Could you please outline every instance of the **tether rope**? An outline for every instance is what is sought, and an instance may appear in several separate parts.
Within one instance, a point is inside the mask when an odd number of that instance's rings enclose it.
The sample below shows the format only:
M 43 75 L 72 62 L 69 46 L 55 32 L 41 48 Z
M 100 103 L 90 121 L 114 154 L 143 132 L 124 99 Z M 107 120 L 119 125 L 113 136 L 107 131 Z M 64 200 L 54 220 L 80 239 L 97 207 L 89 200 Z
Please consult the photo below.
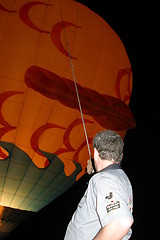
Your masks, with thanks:
M 85 124 L 84 120 L 83 113 L 80 100 L 79 94 L 76 81 L 75 75 L 72 62 L 69 46 L 67 36 L 66 29 L 65 29 L 63 17 L 62 10 L 60 2 L 60 0 L 58 0 L 60 12 L 63 25 L 63 26 L 65 37 L 66 44 L 69 57 L 70 62 L 70 66 L 72 71 L 73 78 L 76 92 L 78 103 L 81 116 L 83 127 L 86 140 L 88 151 L 90 159 L 91 159 L 91 154 L 88 138 Z

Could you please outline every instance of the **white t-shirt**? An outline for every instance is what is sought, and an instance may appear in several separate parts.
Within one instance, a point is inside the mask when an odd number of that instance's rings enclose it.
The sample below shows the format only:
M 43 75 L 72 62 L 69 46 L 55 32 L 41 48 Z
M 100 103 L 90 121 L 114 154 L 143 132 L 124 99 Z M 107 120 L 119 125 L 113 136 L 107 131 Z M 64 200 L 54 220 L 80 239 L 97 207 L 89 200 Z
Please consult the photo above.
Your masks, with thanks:
M 118 164 L 113 164 L 97 173 L 90 179 L 88 187 L 75 212 L 67 228 L 66 234 L 64 240 L 91 240 L 94 238 L 101 228 L 105 226 L 114 220 L 119 218 L 126 217 L 133 219 L 132 212 L 133 204 L 133 200 L 132 187 L 130 182 L 127 176 Z M 126 236 L 122 240 L 126 240 L 130 238 L 132 230 L 130 229 Z

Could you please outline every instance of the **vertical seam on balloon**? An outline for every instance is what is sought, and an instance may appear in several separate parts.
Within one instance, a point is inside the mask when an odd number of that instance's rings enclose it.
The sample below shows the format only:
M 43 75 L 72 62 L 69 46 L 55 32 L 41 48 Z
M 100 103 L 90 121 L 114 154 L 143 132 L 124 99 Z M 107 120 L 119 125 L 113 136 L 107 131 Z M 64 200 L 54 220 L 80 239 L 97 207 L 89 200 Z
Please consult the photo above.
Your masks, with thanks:
M 5 27 L 8 21 L 9 15 L 11 12 L 14 13 L 18 11 L 14 11 L 8 10 L 8 12 L 4 26 L 0 39 L 0 43 L 1 42 L 3 35 Z M 13 2 L 11 9 L 12 7 L 13 9 L 14 4 Z M 0 45 L 1 47 L 1 43 Z
M 100 63 L 102 58 L 103 48 L 101 47 L 100 58 L 99 56 L 98 66 L 96 70 L 96 73 L 94 78 L 94 82 L 95 84 L 96 80 L 100 67 L 101 64 Z M 103 27 L 100 22 L 99 20 L 99 16 L 97 16 L 97 17 L 99 24 L 100 27 L 98 28 L 101 29 L 101 44 L 103 41 L 103 30 L 102 32 Z M 102 44 L 100 46 L 104 46 Z
M 33 60 L 34 64 L 36 64 L 37 60 L 37 53 L 39 48 L 39 44 L 40 40 L 41 32 L 39 32 L 39 36 L 37 41 L 36 52 L 35 50 L 34 62 Z M 41 24 L 42 25 L 44 25 L 44 21 L 46 14 L 48 6 L 45 6 L 45 8 L 43 20 Z

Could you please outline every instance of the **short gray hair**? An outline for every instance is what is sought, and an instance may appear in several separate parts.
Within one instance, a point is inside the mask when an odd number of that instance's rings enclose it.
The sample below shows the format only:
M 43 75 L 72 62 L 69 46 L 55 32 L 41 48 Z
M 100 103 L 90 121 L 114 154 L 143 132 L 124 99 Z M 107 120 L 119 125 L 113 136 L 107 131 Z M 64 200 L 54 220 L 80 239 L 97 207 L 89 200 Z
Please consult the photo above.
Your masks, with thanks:
M 119 134 L 111 130 L 104 130 L 98 133 L 97 133 L 93 139 L 93 147 L 97 149 L 98 152 L 101 159 L 112 161 L 112 160 L 116 163 L 121 164 L 122 158 L 123 149 L 124 145 L 123 141 Z

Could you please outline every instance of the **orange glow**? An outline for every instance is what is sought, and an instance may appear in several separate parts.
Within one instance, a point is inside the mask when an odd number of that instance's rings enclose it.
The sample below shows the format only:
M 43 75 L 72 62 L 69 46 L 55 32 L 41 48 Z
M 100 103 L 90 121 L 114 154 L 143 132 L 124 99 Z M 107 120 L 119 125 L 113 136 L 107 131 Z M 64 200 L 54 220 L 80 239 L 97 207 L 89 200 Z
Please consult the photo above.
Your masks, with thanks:
M 0 204 L 0 221 L 2 221 L 3 216 L 4 206 L 1 206 Z

